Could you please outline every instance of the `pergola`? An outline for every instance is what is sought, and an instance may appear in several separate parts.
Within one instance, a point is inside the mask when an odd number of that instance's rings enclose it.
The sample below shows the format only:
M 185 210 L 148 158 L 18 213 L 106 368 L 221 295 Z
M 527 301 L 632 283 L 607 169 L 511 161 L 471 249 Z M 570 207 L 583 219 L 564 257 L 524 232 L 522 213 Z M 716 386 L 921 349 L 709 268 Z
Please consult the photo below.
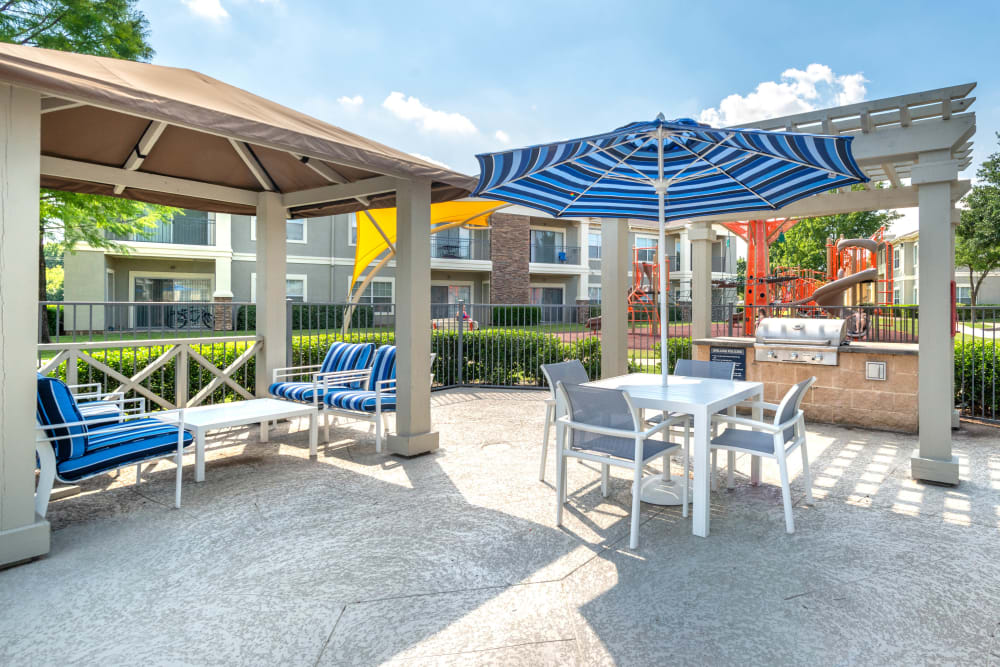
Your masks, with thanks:
M 969 110 L 976 98 L 968 96 L 977 84 L 971 83 L 745 124 L 741 127 L 855 136 L 853 155 L 872 180 L 864 190 L 842 191 L 812 196 L 777 211 L 767 210 L 740 213 L 740 220 L 818 216 L 861 211 L 918 207 L 920 239 L 918 277 L 920 283 L 919 336 L 919 378 L 924 379 L 919 386 L 919 454 L 911 459 L 912 478 L 957 485 L 959 465 L 951 450 L 954 373 L 950 286 L 954 276 L 954 228 L 960 220 L 955 204 L 970 190 L 970 181 L 959 179 L 959 172 L 971 165 L 971 141 L 975 131 L 975 114 Z M 604 225 L 602 268 L 604 331 L 602 362 L 605 375 L 625 372 L 626 336 L 619 323 L 625 320 L 624 279 L 629 261 L 625 225 Z M 711 248 L 715 235 L 711 223 L 731 222 L 733 216 L 712 216 L 686 222 L 692 247 L 692 338 L 711 337 Z
M 439 441 L 430 419 L 430 294 L 430 203 L 462 197 L 474 187 L 474 180 L 320 121 L 193 71 L 5 44 L 0 48 L 0 396 L 0 566 L 30 558 L 49 551 L 49 525 L 34 513 L 35 418 L 34 365 L 36 344 L 39 187 L 108 195 L 202 210 L 257 215 L 257 330 L 263 345 L 256 362 L 256 392 L 264 395 L 273 369 L 285 364 L 285 326 L 286 220 L 396 205 L 398 210 L 396 343 L 399 348 L 397 434 L 387 440 L 390 451 L 407 456 L 435 450 Z

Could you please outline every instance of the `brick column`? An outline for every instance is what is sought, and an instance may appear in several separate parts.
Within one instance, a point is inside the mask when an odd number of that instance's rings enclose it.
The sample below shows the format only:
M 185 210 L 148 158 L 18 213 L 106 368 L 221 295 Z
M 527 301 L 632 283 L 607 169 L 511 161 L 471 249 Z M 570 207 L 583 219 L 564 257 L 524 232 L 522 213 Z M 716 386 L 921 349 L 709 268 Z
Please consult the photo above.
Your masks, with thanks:
M 491 258 L 492 262 L 491 289 L 491 299 L 492 303 L 513 304 L 527 304 L 530 299 L 529 256 L 530 228 L 528 216 L 499 213 L 494 213 L 491 217 Z

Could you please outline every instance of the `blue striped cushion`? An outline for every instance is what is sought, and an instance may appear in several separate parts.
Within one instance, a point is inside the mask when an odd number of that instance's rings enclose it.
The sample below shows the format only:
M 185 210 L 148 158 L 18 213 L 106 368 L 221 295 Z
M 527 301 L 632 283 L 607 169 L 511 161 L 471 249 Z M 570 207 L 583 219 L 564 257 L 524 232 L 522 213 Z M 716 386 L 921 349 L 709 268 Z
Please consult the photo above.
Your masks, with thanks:
M 335 408 L 354 411 L 375 412 L 376 395 L 375 391 L 363 391 L 345 390 L 335 393 L 330 393 L 325 399 L 326 403 Z M 394 393 L 383 393 L 381 403 L 383 411 L 388 412 L 395 411 L 396 403 L 396 397 Z
M 368 387 L 373 391 L 375 387 L 376 382 L 396 378 L 396 354 L 397 350 L 396 346 L 384 345 L 376 351 Z
M 313 402 L 314 386 L 312 382 L 276 382 L 269 386 L 268 392 L 275 397 L 290 400 L 304 402 Z M 321 382 L 316 389 L 321 401 L 326 391 L 324 386 Z M 332 386 L 331 389 L 345 389 L 345 386 Z
M 376 347 L 371 343 L 361 343 L 353 344 L 341 342 L 334 342 L 328 351 L 320 370 L 324 373 L 366 369 L 371 362 Z M 361 387 L 361 382 L 350 384 L 355 388 Z
M 120 417 L 124 414 L 120 407 L 116 402 L 108 401 L 86 401 L 76 404 L 84 419 L 88 421 L 95 420 L 103 420 L 115 417 Z
M 176 450 L 179 427 L 150 418 L 145 418 L 123 423 L 91 428 L 87 441 L 87 450 L 84 455 L 61 462 L 56 466 L 61 479 L 71 481 L 146 460 L 160 457 Z M 184 447 L 188 446 L 193 440 L 192 434 L 185 432 L 183 437 Z
M 84 418 L 77 406 L 75 399 L 66 384 L 55 378 L 50 378 L 39 375 L 37 379 L 37 397 L 36 416 L 39 424 L 43 426 L 84 421 Z M 57 461 L 65 460 L 80 456 L 84 453 L 86 447 L 87 431 L 86 425 L 46 430 L 47 437 L 51 438 Z

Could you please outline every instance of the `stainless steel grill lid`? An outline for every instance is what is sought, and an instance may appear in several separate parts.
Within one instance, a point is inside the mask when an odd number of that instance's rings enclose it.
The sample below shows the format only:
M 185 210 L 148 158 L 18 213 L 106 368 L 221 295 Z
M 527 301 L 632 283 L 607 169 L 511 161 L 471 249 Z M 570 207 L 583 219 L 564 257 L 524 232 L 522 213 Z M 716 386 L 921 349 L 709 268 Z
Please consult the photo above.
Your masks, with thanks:
M 842 319 L 778 318 L 764 318 L 758 324 L 756 330 L 756 344 L 790 346 L 794 345 L 813 346 L 827 346 L 835 349 L 845 342 L 847 334 L 846 320 Z

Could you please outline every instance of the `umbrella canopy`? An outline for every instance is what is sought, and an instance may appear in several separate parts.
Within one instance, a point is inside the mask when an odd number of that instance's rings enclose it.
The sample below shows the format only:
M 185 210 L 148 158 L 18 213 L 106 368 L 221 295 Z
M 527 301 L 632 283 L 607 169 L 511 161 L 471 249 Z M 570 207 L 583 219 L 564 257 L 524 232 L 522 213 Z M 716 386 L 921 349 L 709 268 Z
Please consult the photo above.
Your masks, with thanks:
M 660 223 L 659 242 L 661 324 L 667 321 L 664 251 L 665 221 L 709 215 L 764 209 L 777 209 L 806 196 L 868 180 L 850 154 L 851 136 L 830 136 L 736 128 L 716 129 L 689 119 L 665 120 L 662 115 L 653 121 L 631 123 L 605 134 L 477 156 L 482 170 L 474 195 L 530 206 L 556 217 L 600 217 L 656 220 Z M 661 355 L 666 353 L 666 326 L 661 326 Z M 663 382 L 667 382 L 667 364 L 661 359 Z

